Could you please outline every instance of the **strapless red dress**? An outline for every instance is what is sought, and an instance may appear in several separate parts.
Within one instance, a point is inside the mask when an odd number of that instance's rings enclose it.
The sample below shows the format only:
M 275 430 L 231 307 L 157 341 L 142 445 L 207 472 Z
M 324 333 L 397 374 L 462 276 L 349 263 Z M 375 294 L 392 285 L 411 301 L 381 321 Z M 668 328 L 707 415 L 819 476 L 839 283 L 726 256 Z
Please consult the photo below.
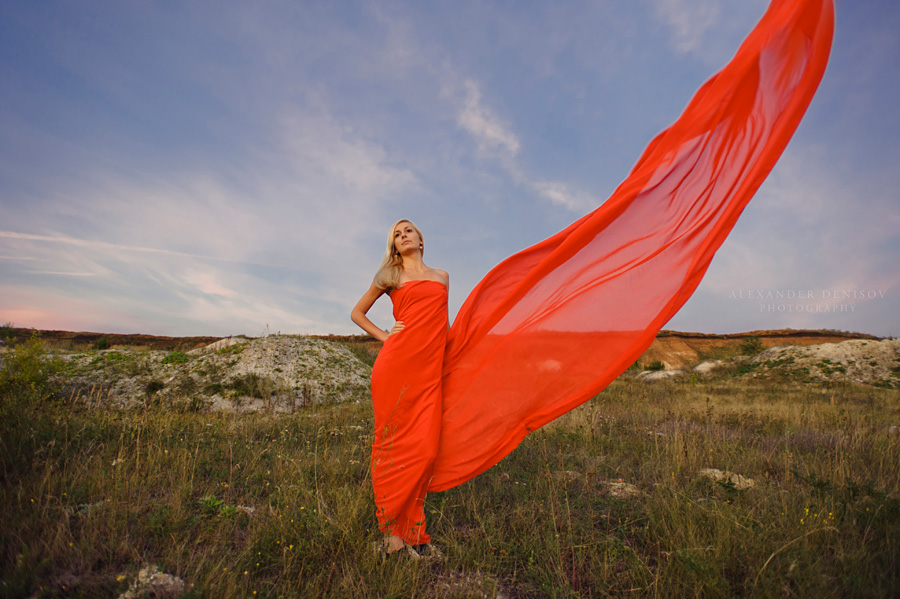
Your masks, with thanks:
M 429 542 L 430 537 L 425 531 L 424 500 L 439 442 L 442 408 L 442 368 L 448 330 L 447 289 L 442 282 L 428 280 L 407 282 L 390 293 L 395 320 L 403 321 L 405 328 L 385 341 L 373 367 L 371 381 L 375 426 L 375 436 L 371 459 L 371 469 L 379 527 L 384 533 L 398 536 L 411 545 Z
M 834 32 L 833 0 L 775 0 L 728 65 L 700 88 L 679 119 L 652 141 L 629 175 L 605 203 L 564 230 L 500 263 L 472 291 L 446 334 L 446 289 L 437 282 L 415 282 L 393 292 L 394 315 L 408 327 L 388 340 L 373 371 L 372 386 L 377 428 L 373 458 L 373 477 L 381 527 L 411 542 L 427 542 L 422 505 L 425 492 L 449 489 L 490 468 L 515 448 L 529 433 L 593 397 L 634 362 L 698 286 L 715 253 L 783 151 L 804 114 L 824 73 Z

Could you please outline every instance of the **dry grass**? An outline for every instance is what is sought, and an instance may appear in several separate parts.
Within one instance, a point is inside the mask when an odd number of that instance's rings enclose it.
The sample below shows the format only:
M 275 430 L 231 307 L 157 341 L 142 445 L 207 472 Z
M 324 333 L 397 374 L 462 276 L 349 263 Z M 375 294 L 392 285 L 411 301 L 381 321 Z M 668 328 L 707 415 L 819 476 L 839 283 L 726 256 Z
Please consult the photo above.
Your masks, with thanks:
M 7 358 L 0 415 L 0 597 L 118 597 L 143 566 L 154 564 L 188 582 L 187 597 L 891 597 L 900 594 L 900 439 L 900 399 L 896 390 L 856 386 L 799 385 L 788 382 L 749 383 L 729 378 L 649 384 L 621 379 L 597 398 L 536 433 L 493 470 L 451 491 L 428 497 L 430 531 L 447 558 L 442 562 L 382 561 L 370 550 L 377 538 L 368 468 L 372 421 L 367 404 L 310 406 L 291 414 L 174 413 L 159 405 L 140 411 L 93 409 L 51 398 L 51 387 L 14 384 Z M 715 482 L 699 474 L 706 467 L 732 472 L 755 481 L 743 491 L 727 480 Z

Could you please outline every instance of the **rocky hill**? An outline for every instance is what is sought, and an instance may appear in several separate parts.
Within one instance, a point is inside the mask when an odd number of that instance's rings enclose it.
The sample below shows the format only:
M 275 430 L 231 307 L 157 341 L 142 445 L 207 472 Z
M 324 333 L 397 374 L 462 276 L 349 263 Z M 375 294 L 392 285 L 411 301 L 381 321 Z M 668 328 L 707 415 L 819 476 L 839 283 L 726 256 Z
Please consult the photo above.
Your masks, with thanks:
M 317 338 L 281 335 L 272 335 L 258 339 L 228 338 L 185 352 L 138 348 L 119 348 L 59 353 L 66 366 L 64 381 L 69 399 L 130 408 L 160 402 L 185 410 L 256 410 L 264 407 L 279 411 L 288 411 L 307 404 L 328 401 L 357 401 L 368 398 L 370 367 L 362 356 L 344 344 Z

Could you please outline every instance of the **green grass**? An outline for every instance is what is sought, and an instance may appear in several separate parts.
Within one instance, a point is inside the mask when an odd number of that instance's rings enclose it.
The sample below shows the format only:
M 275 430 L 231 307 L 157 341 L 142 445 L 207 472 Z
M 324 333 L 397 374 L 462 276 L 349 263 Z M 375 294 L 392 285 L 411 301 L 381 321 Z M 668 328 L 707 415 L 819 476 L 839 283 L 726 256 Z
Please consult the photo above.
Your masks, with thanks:
M 118 597 L 143 565 L 154 564 L 192 585 L 186 597 L 470 597 L 717 597 L 893 597 L 900 592 L 900 437 L 888 428 L 900 421 L 900 391 L 849 385 L 752 382 L 731 378 L 650 384 L 620 379 L 595 399 L 534 434 L 494 469 L 459 487 L 427 498 L 429 528 L 446 561 L 379 560 L 370 547 L 378 540 L 367 461 L 373 436 L 370 404 L 308 406 L 289 414 L 180 412 L 156 404 L 142 410 L 87 409 L 77 398 L 58 399 L 38 362 L 39 350 L 25 348 L 3 360 L 0 386 L 0 597 Z M 755 487 L 744 490 L 700 476 L 703 468 L 727 470 L 755 480 Z M 634 485 L 638 495 L 617 498 L 613 481 Z

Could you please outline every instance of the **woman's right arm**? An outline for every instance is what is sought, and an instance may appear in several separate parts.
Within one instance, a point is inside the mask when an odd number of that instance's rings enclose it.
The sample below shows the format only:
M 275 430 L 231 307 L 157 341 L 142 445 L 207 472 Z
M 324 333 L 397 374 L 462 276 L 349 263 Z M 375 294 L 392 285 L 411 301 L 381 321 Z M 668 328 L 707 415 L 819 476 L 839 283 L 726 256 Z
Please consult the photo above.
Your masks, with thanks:
M 384 342 L 389 336 L 389 334 L 375 325 L 366 315 L 369 310 L 375 302 L 385 291 L 373 283 L 357 303 L 351 312 L 351 319 L 366 332 L 378 340 Z

